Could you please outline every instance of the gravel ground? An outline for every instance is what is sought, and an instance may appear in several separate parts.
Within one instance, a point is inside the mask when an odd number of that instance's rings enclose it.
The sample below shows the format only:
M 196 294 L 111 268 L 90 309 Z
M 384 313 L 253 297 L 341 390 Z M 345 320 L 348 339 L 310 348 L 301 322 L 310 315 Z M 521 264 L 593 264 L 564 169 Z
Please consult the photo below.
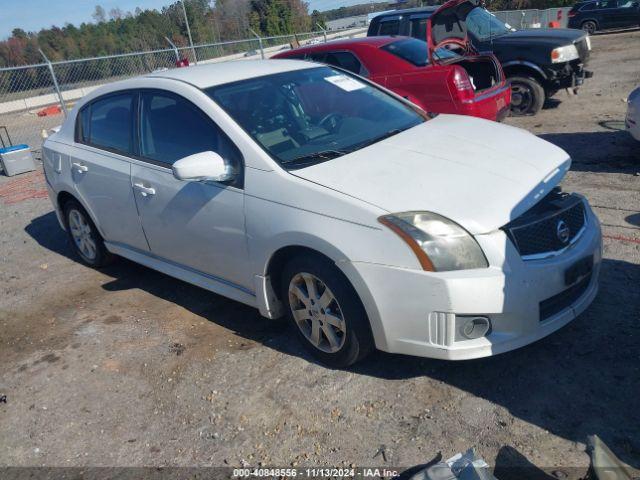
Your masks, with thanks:
M 618 456 L 636 467 L 640 466 L 640 416 L 635 402 L 640 396 L 639 351 L 640 289 L 640 146 L 621 130 L 627 94 L 640 82 L 640 31 L 594 36 L 591 67 L 596 74 L 575 98 L 562 93 L 538 117 L 507 120 L 565 148 L 575 160 L 563 187 L 586 194 L 601 219 L 605 241 L 600 294 L 588 311 L 558 333 L 527 347 L 492 358 L 454 363 L 379 353 L 350 371 L 330 370 L 311 361 L 292 340 L 292 332 L 262 318 L 254 310 L 123 260 L 101 272 L 77 264 L 44 194 L 40 173 L 0 179 L 0 353 L 0 394 L 7 397 L 0 405 L 0 466 L 201 466 L 246 465 L 311 466 L 372 465 L 408 468 L 431 460 L 439 451 L 446 458 L 472 446 L 497 469 L 518 465 L 561 468 L 571 479 L 581 475 L 590 462 L 584 448 L 587 434 L 599 434 Z M 374 456 L 384 445 L 385 455 Z

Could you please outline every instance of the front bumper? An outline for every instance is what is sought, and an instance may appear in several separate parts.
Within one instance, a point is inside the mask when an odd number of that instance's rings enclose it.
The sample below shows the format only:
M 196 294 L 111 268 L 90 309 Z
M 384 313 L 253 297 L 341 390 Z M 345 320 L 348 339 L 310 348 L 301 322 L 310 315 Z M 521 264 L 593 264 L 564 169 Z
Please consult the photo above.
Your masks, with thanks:
M 568 323 L 588 307 L 597 294 L 599 272 L 601 261 L 601 233 L 598 219 L 590 211 L 588 227 L 577 242 L 558 256 L 541 260 L 523 261 L 513 245 L 502 231 L 475 236 L 492 266 L 485 269 L 435 273 L 367 263 L 352 263 L 369 292 L 366 297 L 376 305 L 365 305 L 370 316 L 377 315 L 377 321 L 372 322 L 376 344 L 381 349 L 389 352 L 441 359 L 462 360 L 489 356 L 515 349 L 533 342 L 550 334 Z M 579 261 L 593 255 L 593 271 L 578 295 L 552 315 L 541 321 L 540 312 L 541 302 L 554 298 L 571 287 L 565 284 L 565 271 Z M 456 319 L 468 316 L 482 316 L 491 319 L 491 330 L 486 336 L 471 340 L 461 339 L 456 334 Z
M 576 89 L 582 85 L 587 78 L 591 78 L 593 76 L 593 72 L 586 69 L 584 64 L 579 61 L 575 61 L 557 65 L 546 69 L 548 88 L 559 89 L 565 89 L 567 88 Z

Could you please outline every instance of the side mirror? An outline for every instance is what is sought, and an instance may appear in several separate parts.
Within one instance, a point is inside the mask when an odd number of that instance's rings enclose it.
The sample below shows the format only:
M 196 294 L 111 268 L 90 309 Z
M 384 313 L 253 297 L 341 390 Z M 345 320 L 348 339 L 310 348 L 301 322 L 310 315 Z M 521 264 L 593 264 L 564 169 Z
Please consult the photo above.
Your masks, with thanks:
M 173 175 L 176 179 L 186 181 L 204 181 L 227 182 L 234 179 L 237 174 L 233 167 L 218 154 L 211 151 L 205 151 L 188 156 L 177 161 L 172 166 Z

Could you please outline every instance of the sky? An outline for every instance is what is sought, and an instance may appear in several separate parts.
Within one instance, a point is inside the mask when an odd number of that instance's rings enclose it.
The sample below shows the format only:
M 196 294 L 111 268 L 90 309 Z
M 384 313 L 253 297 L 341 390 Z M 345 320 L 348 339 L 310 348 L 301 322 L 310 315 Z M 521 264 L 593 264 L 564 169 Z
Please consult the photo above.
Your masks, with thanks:
M 92 21 L 92 14 L 97 4 L 101 5 L 108 14 L 110 9 L 118 7 L 123 11 L 134 11 L 136 7 L 147 9 L 153 8 L 158 9 L 173 2 L 169 0 L 0 0 L 0 38 L 7 38 L 14 28 L 21 28 L 26 31 L 36 31 L 53 25 L 62 26 L 67 23 L 76 24 Z M 309 10 L 325 10 L 366 2 L 372 0 L 307 0 L 309 4 Z

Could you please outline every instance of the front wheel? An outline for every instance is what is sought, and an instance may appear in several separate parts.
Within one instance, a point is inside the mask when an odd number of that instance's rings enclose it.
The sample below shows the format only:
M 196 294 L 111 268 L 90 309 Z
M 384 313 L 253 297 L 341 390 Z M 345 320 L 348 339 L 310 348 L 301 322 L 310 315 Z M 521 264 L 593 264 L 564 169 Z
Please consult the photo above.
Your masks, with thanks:
M 287 314 L 304 347 L 319 361 L 333 367 L 344 368 L 362 359 L 373 350 L 374 345 L 366 313 L 354 289 L 342 273 L 330 262 L 320 257 L 309 255 L 295 257 L 285 267 L 282 278 L 281 292 L 282 298 L 287 308 Z
M 545 93 L 543 88 L 537 80 L 527 77 L 514 76 L 508 79 L 511 89 L 512 96 L 511 105 L 511 113 L 513 116 L 536 115 L 541 109 L 545 100 Z

